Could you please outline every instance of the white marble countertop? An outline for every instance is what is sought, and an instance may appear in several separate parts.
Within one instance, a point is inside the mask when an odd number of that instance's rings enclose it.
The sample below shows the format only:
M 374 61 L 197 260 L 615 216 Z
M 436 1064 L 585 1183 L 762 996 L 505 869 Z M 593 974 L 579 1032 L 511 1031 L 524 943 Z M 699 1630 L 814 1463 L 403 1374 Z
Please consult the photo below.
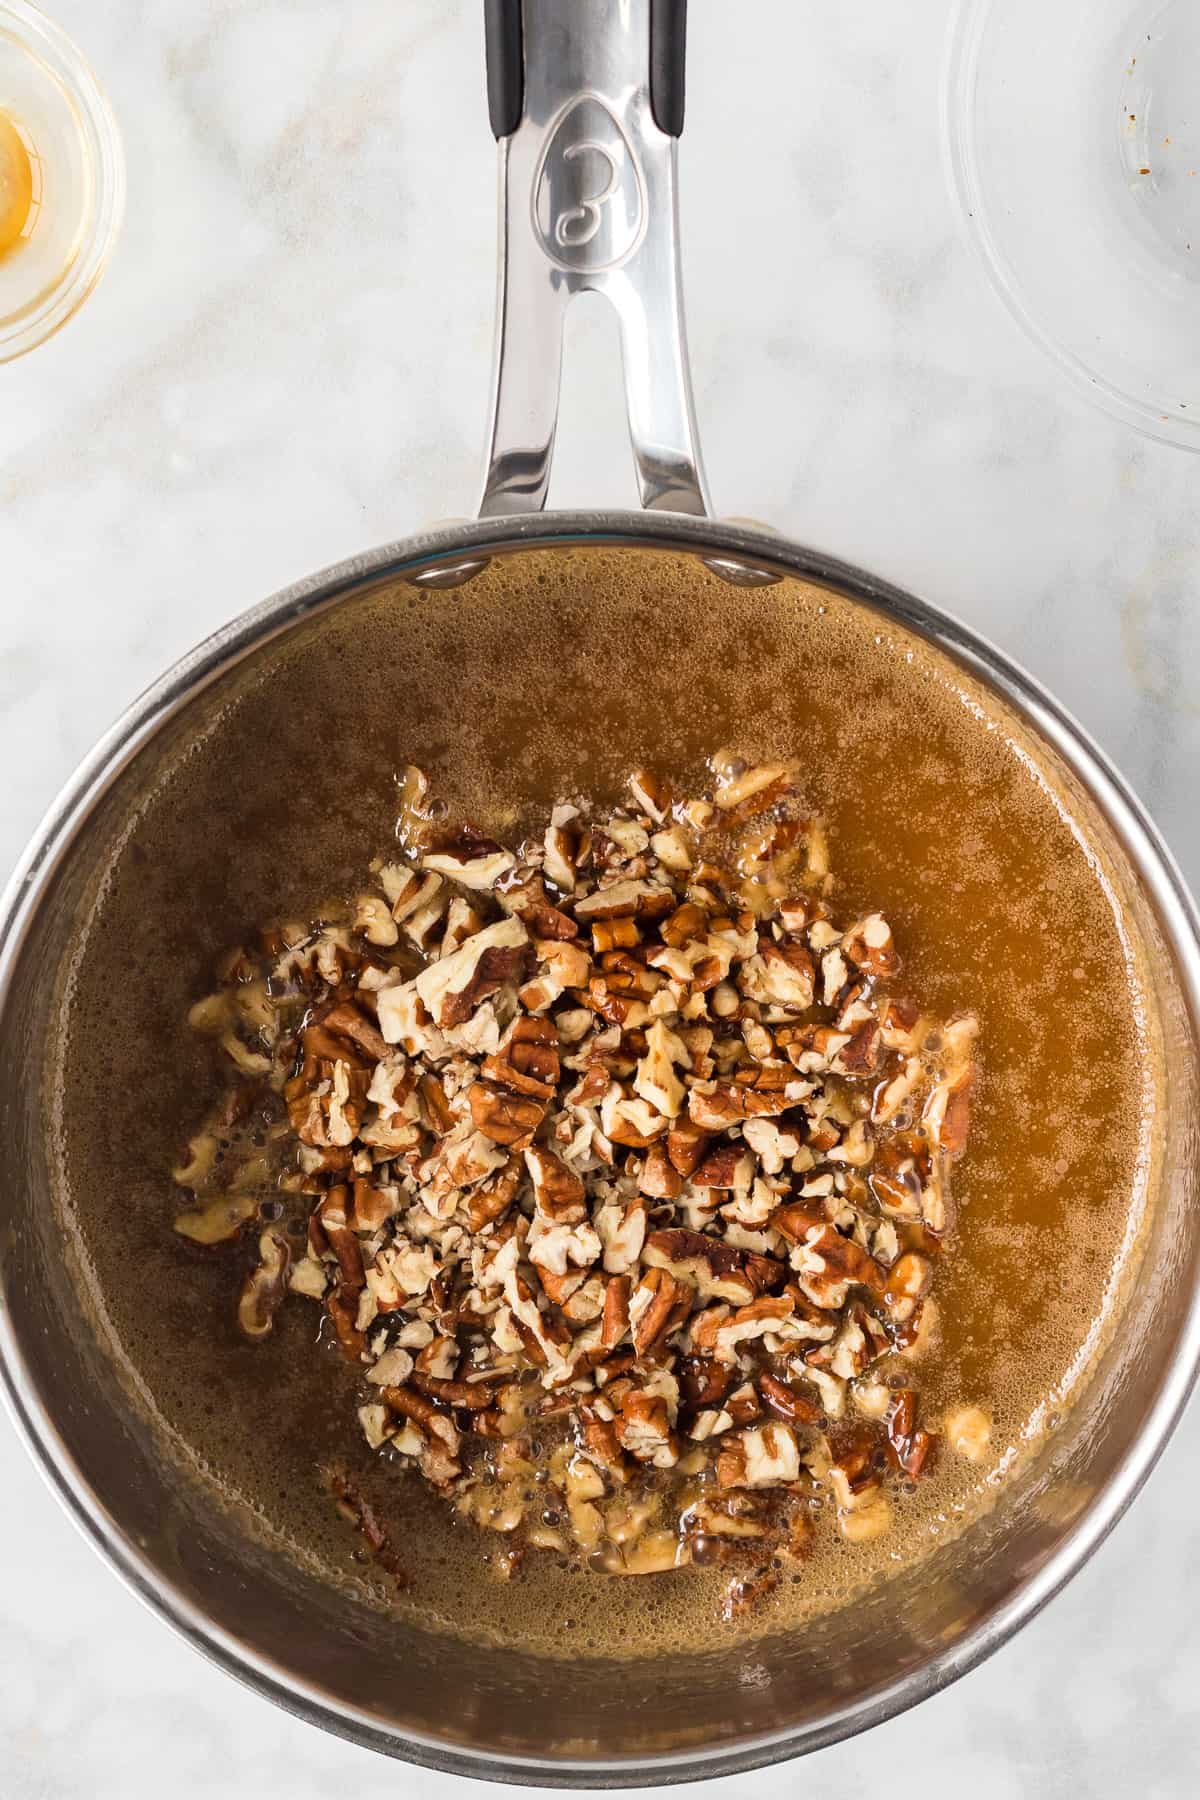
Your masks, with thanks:
M 123 124 L 131 174 L 128 221 L 114 266 L 80 317 L 51 344 L 0 373 L 0 865 L 10 863 L 63 778 L 105 725 L 169 661 L 227 618 L 298 574 L 471 505 L 483 428 L 491 330 L 494 189 L 476 0 L 56 0 L 55 13 L 93 55 Z M 1086 407 L 1009 322 L 957 235 L 940 159 L 936 106 L 947 0 L 824 7 L 755 0 L 736 9 L 694 4 L 683 178 L 684 248 L 699 412 L 716 502 L 885 573 L 980 627 L 1054 689 L 1121 764 L 1165 830 L 1193 883 L 1200 877 L 1195 777 L 1200 740 L 1200 519 L 1191 459 L 1138 438 Z M 781 1795 L 803 1781 L 826 1800 L 854 1800 L 895 1769 L 928 1800 L 1192 1795 L 1200 1729 L 1200 1625 L 1188 1596 L 1200 1547 L 1200 1414 L 1193 1408 L 1137 1506 L 1063 1597 L 987 1665 L 917 1712 L 806 1764 L 715 1784 L 713 1798 Z M 213 1671 L 140 1608 L 71 1529 L 0 1418 L 0 1790 L 11 1800 L 188 1800 L 483 1795 L 483 1786 L 400 1768 L 298 1724 Z M 633 503 L 611 322 L 592 304 L 572 315 L 555 497 L 561 504 Z

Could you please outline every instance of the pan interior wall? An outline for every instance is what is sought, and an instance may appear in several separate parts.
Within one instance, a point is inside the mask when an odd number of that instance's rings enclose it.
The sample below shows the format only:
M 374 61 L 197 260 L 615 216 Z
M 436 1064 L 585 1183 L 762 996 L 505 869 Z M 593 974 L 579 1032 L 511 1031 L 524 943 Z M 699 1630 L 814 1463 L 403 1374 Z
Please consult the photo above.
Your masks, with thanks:
M 993 1502 L 1001 1459 L 1021 1465 L 1072 1401 L 1119 1321 L 1157 1166 L 1158 1025 L 1120 857 L 1079 789 L 998 699 L 945 656 L 858 603 L 794 578 L 754 591 L 730 587 L 683 553 L 581 545 L 500 555 L 465 588 L 441 593 L 390 580 L 301 625 L 194 702 L 163 757 L 131 776 L 110 819 L 106 863 L 79 907 L 54 1056 L 56 1200 L 79 1257 L 79 1278 L 116 1370 L 179 1472 L 307 1570 L 306 1578 L 419 1628 L 550 1655 L 722 1651 L 757 1629 L 720 1625 L 707 1577 L 622 1582 L 560 1576 L 548 1562 L 507 1587 L 490 1574 L 488 1538 L 449 1526 L 442 1506 L 380 1466 L 357 1438 L 346 1369 L 314 1344 L 313 1311 L 295 1302 L 265 1345 L 249 1346 L 233 1330 L 237 1260 L 191 1251 L 170 1229 L 180 1199 L 168 1176 L 214 1092 L 214 1066 L 185 1026 L 187 1007 L 211 987 L 214 958 L 269 918 L 304 917 L 361 885 L 370 859 L 392 845 L 398 770 L 415 761 L 456 816 L 513 841 L 563 797 L 615 798 L 639 764 L 699 789 L 712 752 L 801 759 L 806 801 L 828 821 L 839 914 L 877 905 L 894 925 L 912 992 L 941 1014 L 979 1012 L 985 1077 L 957 1190 L 961 1209 L 957 1251 L 939 1282 L 943 1337 L 920 1380 L 931 1410 L 960 1399 L 988 1404 L 996 1417 L 993 1462 L 949 1470 L 928 1504 L 908 1511 L 902 1541 L 818 1558 L 758 1629 L 810 1628 L 870 1581 L 898 1579 Z M 347 1464 L 411 1545 L 412 1586 L 397 1599 L 330 1504 L 320 1472 Z

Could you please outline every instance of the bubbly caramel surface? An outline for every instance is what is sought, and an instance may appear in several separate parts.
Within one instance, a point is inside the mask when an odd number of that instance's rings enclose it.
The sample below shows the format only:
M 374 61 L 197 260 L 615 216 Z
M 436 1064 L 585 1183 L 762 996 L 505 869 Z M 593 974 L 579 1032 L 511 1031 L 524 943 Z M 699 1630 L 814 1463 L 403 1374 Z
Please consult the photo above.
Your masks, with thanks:
M 1116 1321 L 1144 1209 L 1154 1195 L 1155 1031 L 1117 873 L 1080 794 L 996 698 L 949 659 L 860 604 L 796 579 L 756 591 L 730 588 L 688 557 L 605 545 L 499 557 L 467 587 L 443 595 L 393 583 L 310 626 L 163 775 L 119 847 L 92 916 L 82 925 L 58 1072 L 63 1189 L 121 1359 L 179 1456 L 308 1562 L 458 1633 L 582 1654 L 695 1644 L 800 1619 L 844 1601 L 866 1581 L 912 1566 L 935 1538 L 962 1527 L 994 1498 L 999 1481 L 1064 1412 Z M 828 822 L 838 913 L 885 909 L 922 1002 L 943 1016 L 978 1014 L 982 1065 L 967 1154 L 956 1177 L 957 1243 L 938 1284 L 939 1329 L 919 1372 L 927 1415 L 963 1402 L 988 1409 L 993 1437 L 983 1463 L 950 1455 L 902 1515 L 904 1528 L 867 1547 L 822 1532 L 804 1570 L 751 1619 L 720 1624 L 707 1571 L 622 1581 L 531 1566 L 509 1584 L 494 1579 L 486 1534 L 453 1524 L 437 1501 L 378 1465 L 351 1428 L 350 1375 L 332 1354 L 313 1354 L 310 1315 L 287 1307 L 266 1344 L 239 1343 L 231 1323 L 239 1271 L 182 1244 L 170 1229 L 177 1198 L 168 1174 L 216 1090 L 213 1065 L 186 1041 L 185 1011 L 211 984 L 212 958 L 265 917 L 306 916 L 330 896 L 356 892 L 371 857 L 389 848 L 398 769 L 416 761 L 456 812 L 501 839 L 574 792 L 613 800 L 633 767 L 650 764 L 692 789 L 716 745 L 753 759 L 801 758 L 806 802 Z M 398 1597 L 330 1504 L 324 1472 L 347 1467 L 391 1525 L 412 1579 Z

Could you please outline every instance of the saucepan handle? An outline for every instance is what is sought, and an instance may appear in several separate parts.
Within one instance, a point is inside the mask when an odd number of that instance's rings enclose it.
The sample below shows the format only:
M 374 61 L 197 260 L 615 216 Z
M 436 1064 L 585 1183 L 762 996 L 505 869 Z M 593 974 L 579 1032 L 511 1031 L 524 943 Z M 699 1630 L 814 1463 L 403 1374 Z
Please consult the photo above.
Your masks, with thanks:
M 683 125 L 686 0 L 485 0 L 489 111 L 500 154 L 501 234 L 493 403 L 481 517 L 540 510 L 547 497 L 558 413 L 564 312 L 573 294 L 589 290 L 607 295 L 619 317 L 630 435 L 644 507 L 707 515 L 707 494 L 694 416 L 678 254 L 677 141 Z

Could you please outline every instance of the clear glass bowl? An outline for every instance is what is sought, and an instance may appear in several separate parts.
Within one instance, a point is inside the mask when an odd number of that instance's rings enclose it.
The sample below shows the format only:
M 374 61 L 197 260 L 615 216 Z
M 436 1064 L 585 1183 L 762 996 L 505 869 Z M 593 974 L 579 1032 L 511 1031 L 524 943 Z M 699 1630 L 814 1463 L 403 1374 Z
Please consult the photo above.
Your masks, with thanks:
M 11 360 L 51 336 L 76 312 L 100 279 L 118 233 L 124 207 L 125 171 L 119 136 L 108 102 L 80 51 L 56 25 L 25 0 L 0 0 L 0 108 L 12 121 L 28 152 L 33 174 L 33 204 L 21 240 L 0 258 L 0 362 Z
M 943 124 L 951 181 L 965 226 L 998 292 L 1021 325 L 1098 404 L 1153 438 L 1200 450 L 1200 3 L 1182 0 L 958 0 L 951 27 L 943 90 Z

